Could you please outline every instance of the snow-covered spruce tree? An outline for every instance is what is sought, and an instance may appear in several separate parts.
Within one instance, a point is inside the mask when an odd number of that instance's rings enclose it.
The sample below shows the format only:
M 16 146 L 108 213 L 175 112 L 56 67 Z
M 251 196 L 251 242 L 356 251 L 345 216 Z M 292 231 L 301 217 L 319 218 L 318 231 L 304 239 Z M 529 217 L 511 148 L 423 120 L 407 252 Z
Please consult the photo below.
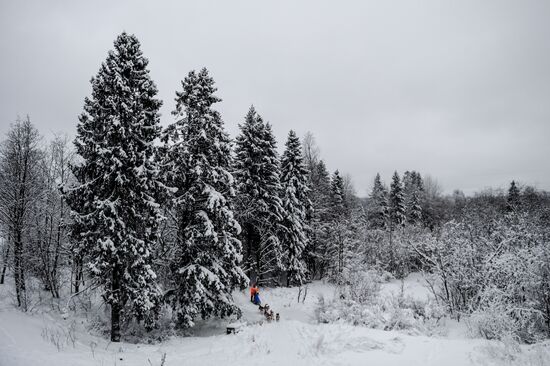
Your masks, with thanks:
M 311 278 L 315 278 L 316 269 L 315 260 L 315 253 L 317 244 L 315 238 L 316 236 L 314 204 L 314 196 L 313 183 L 317 178 L 317 171 L 316 167 L 320 160 L 320 149 L 316 144 L 314 135 L 308 131 L 301 140 L 302 142 L 302 149 L 303 163 L 307 171 L 307 178 L 308 196 L 310 204 L 307 209 L 305 221 L 307 225 L 306 234 L 306 246 L 303 251 L 303 256 L 304 262 Z
M 237 183 L 238 220 L 243 228 L 242 236 L 245 247 L 245 266 L 250 278 L 260 283 L 266 283 L 274 280 L 279 271 L 283 268 L 281 243 L 277 235 L 280 233 L 283 211 L 281 199 L 280 168 L 275 139 L 269 124 L 265 122 L 252 106 L 245 118 L 245 122 L 240 127 L 241 132 L 236 140 L 234 173 Z
M 345 201 L 343 179 L 337 169 L 331 178 L 330 189 L 331 202 L 332 206 L 331 211 L 331 215 L 334 220 L 341 218 L 345 211 Z
M 388 199 L 389 217 L 389 244 L 387 250 L 389 254 L 389 259 L 388 270 L 395 274 L 401 273 L 403 268 L 400 263 L 400 256 L 398 255 L 399 249 L 399 240 L 399 236 L 395 238 L 394 232 L 396 228 L 404 226 L 406 221 L 406 211 L 402 185 L 398 173 L 394 171 Z
M 508 190 L 507 197 L 507 209 L 510 211 L 517 211 L 520 206 L 521 202 L 520 197 L 520 191 L 518 187 L 517 186 L 515 181 L 512 181 Z
M 414 172 L 412 179 L 413 184 L 417 189 L 420 192 L 424 192 L 424 183 L 421 174 L 418 172 Z
M 403 188 L 398 173 L 394 172 L 390 188 L 389 199 L 389 206 L 390 228 L 392 230 L 399 226 L 403 226 L 406 220 L 405 211 L 405 205 L 403 193 Z
M 410 172 L 406 171 L 403 178 L 403 185 L 406 214 L 406 221 L 410 224 L 416 224 L 422 221 L 422 217 L 421 197 L 422 191 L 422 182 L 420 174 L 414 171 Z
M 309 172 L 310 176 L 309 185 L 310 183 L 310 199 L 312 203 L 311 218 L 309 223 L 311 236 L 308 241 L 305 252 L 305 258 L 309 273 L 311 278 L 319 277 L 322 278 L 326 272 L 330 258 L 328 257 L 329 241 L 329 226 L 331 214 L 330 175 L 323 160 L 319 160 L 319 162 L 313 165 L 313 171 Z
M 313 185 L 313 188 L 316 192 L 314 207 L 314 213 L 318 214 L 320 220 L 324 222 L 328 221 L 330 216 L 331 202 L 331 193 L 330 186 L 331 184 L 330 175 L 323 160 L 320 160 L 316 167 L 316 179 Z
M 78 242 L 79 256 L 85 255 L 90 274 L 104 289 L 103 297 L 111 309 L 111 341 L 120 342 L 121 317 L 143 319 L 148 327 L 153 324 L 159 291 L 151 265 L 151 250 L 157 238 L 157 227 L 161 217 L 155 197 L 158 187 L 157 176 L 158 168 L 152 160 L 155 151 L 154 140 L 160 136 L 159 111 L 162 102 L 155 97 L 158 91 L 147 70 L 148 60 L 143 56 L 138 38 L 123 32 L 114 42 L 114 50 L 110 51 L 97 76 L 92 79 L 92 96 L 84 101 L 84 111 L 80 117 L 75 142 L 76 151 L 82 161 L 72 169 L 78 182 L 75 187 L 65 190 L 75 223 L 73 237 Z
M 282 200 L 284 213 L 282 225 L 282 235 L 284 250 L 285 262 L 285 266 L 287 277 L 287 286 L 294 284 L 300 285 L 305 281 L 306 271 L 303 255 L 307 240 L 306 235 L 306 213 L 311 204 L 308 196 L 309 190 L 307 186 L 308 173 L 304 165 L 303 160 L 300 141 L 295 132 L 291 130 L 288 135 L 288 139 L 285 145 L 286 147 L 281 160 L 281 172 Z
M 340 283 L 342 280 L 341 275 L 345 265 L 346 243 L 348 235 L 347 215 L 345 203 L 344 188 L 343 179 L 337 169 L 331 178 L 330 191 L 330 199 L 331 203 L 329 231 L 330 233 L 330 244 L 327 255 L 330 259 L 330 278 L 333 282 Z
M 182 83 L 183 90 L 176 93 L 176 109 L 173 113 L 177 118 L 176 122 L 168 126 L 162 135 L 164 156 L 163 167 L 167 184 L 172 192 L 171 201 L 177 227 L 177 235 L 171 266 L 173 270 L 172 283 L 174 289 L 172 302 L 180 323 L 186 327 L 193 326 L 196 317 L 227 316 L 240 312 L 230 295 L 234 289 L 246 286 L 248 280 L 239 265 L 242 258 L 240 241 L 236 238 L 240 231 L 240 227 L 234 216 L 230 201 L 235 195 L 233 177 L 231 173 L 231 141 L 224 129 L 220 113 L 211 107 L 221 100 L 215 94 L 214 80 L 205 68 L 199 72 L 191 71 Z
M 369 212 L 368 214 L 371 227 L 375 229 L 386 229 L 388 224 L 388 195 L 386 187 L 383 185 L 379 172 L 375 177 L 373 187 L 370 196 Z

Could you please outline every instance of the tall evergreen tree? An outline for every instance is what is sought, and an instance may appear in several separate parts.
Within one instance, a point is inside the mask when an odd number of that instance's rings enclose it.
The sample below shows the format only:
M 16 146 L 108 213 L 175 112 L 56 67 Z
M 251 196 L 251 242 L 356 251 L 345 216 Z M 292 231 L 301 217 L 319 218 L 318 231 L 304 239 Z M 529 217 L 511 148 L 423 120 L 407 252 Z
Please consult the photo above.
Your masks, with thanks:
M 311 204 L 308 196 L 309 190 L 307 186 L 308 173 L 304 165 L 303 160 L 300 141 L 292 129 L 289 133 L 286 147 L 281 160 L 281 173 L 282 195 L 283 210 L 284 214 L 282 224 L 283 228 L 282 233 L 284 247 L 285 261 L 286 259 L 285 267 L 287 274 L 287 287 L 291 284 L 296 284 L 301 285 L 305 279 L 306 269 L 302 255 L 305 248 L 307 240 L 306 235 L 306 217 L 307 211 Z
M 160 100 L 156 99 L 157 89 L 149 75 L 147 59 L 143 56 L 138 39 L 133 35 L 123 33 L 114 41 L 114 50 L 109 52 L 96 77 L 92 79 L 92 96 L 84 101 L 84 111 L 80 117 L 74 144 L 82 162 L 73 168 L 73 172 L 79 183 L 66 194 L 71 206 L 75 223 L 73 235 L 81 244 L 78 248 L 86 251 L 87 264 L 91 275 L 104 289 L 103 297 L 111 308 L 111 341 L 120 342 L 120 316 L 144 319 L 149 326 L 153 321 L 155 307 L 159 299 L 159 289 L 155 282 L 156 276 L 151 266 L 152 247 L 156 240 L 158 222 L 162 219 L 154 196 L 158 190 L 157 177 L 158 168 L 152 159 L 155 151 L 154 140 L 160 136 L 159 116 Z
M 281 243 L 277 235 L 280 231 L 283 217 L 283 211 L 281 199 L 280 168 L 275 139 L 269 124 L 265 122 L 252 106 L 245 118 L 245 123 L 239 126 L 242 133 L 236 139 L 234 176 L 237 182 L 237 196 L 239 221 L 243 227 L 243 236 L 245 247 L 245 264 L 251 278 L 255 278 L 256 282 L 267 282 L 274 279 L 276 274 L 283 268 Z
M 322 277 L 327 266 L 329 259 L 327 255 L 329 244 L 329 223 L 331 216 L 330 175 L 323 160 L 319 160 L 319 162 L 313 166 L 313 172 L 310 172 L 310 199 L 312 203 L 310 226 L 311 237 L 308 241 L 304 255 L 310 275 L 312 278 L 318 275 Z
M 512 211 L 517 210 L 520 205 L 521 202 L 520 197 L 520 191 L 515 182 L 516 181 L 511 181 L 507 196 L 507 206 L 508 210 Z
M 331 207 L 332 215 L 333 219 L 337 219 L 342 217 L 345 212 L 345 203 L 344 186 L 343 179 L 340 174 L 338 170 L 336 170 L 333 175 L 331 179 L 331 184 L 330 188 L 332 209 Z
M 413 184 L 419 192 L 423 193 L 424 191 L 424 183 L 421 174 L 418 172 L 414 172 L 414 174 L 412 178 Z
M 408 170 L 404 172 L 402 180 L 403 193 L 406 200 L 407 195 L 413 190 L 413 183 L 414 171 L 412 172 Z
M 327 256 L 330 260 L 331 280 L 335 282 L 340 283 L 342 279 L 342 272 L 345 265 L 346 239 L 348 233 L 346 219 L 347 219 L 346 210 L 343 179 L 337 169 L 331 179 L 330 191 L 331 205 L 331 213 L 329 227 L 330 234 L 329 235 L 331 242 L 328 248 Z
M 383 229 L 387 228 L 389 211 L 388 208 L 388 195 L 386 187 L 383 185 L 379 172 L 375 177 L 373 187 L 370 196 L 371 202 L 369 212 L 369 218 L 371 222 L 371 227 L 379 229 Z
M 422 180 L 420 174 L 415 171 L 410 172 L 406 171 L 404 174 L 403 184 L 404 188 L 404 196 L 406 211 L 406 221 L 411 224 L 415 224 L 421 222 L 422 218 L 421 196 L 423 188 L 422 187 Z
M 398 173 L 394 172 L 390 188 L 389 199 L 389 215 L 391 227 L 392 231 L 396 226 L 403 226 L 406 220 L 405 209 L 405 205 L 403 193 L 403 188 Z
M 311 190 L 316 193 L 313 197 L 314 213 L 319 216 L 319 220 L 326 222 L 329 218 L 331 202 L 331 182 L 330 175 L 323 160 L 320 160 L 315 167 L 316 173 L 315 178 Z
M 246 286 L 247 278 L 239 266 L 241 259 L 241 244 L 237 237 L 241 229 L 234 216 L 230 201 L 234 195 L 234 182 L 230 169 L 232 165 L 230 139 L 224 130 L 221 116 L 211 105 L 222 100 L 214 95 L 217 89 L 207 70 L 203 69 L 198 73 L 191 71 L 182 83 L 183 90 L 176 93 L 176 109 L 173 113 L 178 119 L 163 132 L 162 139 L 165 143 L 163 169 L 166 173 L 166 183 L 175 191 L 171 198 L 175 213 L 178 233 L 172 262 L 174 292 L 173 303 L 179 319 L 183 326 L 193 326 L 195 317 L 226 316 L 240 312 L 232 300 L 231 294 L 234 289 Z

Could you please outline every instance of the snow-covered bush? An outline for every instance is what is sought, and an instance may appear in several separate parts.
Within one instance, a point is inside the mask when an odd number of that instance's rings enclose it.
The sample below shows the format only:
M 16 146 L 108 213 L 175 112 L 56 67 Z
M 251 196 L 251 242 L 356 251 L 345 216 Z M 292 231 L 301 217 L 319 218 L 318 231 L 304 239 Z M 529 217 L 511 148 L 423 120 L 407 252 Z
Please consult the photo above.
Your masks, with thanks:
M 340 291 L 340 296 L 354 301 L 360 304 L 366 304 L 374 302 L 378 296 L 380 291 L 380 286 L 382 279 L 380 275 L 375 271 L 362 269 L 360 266 L 355 266 L 350 269 L 346 268 L 344 271 L 345 285 L 339 287 Z
M 500 216 L 495 212 L 482 207 L 472 211 L 460 221 L 451 221 L 444 225 L 439 236 L 428 242 L 425 248 L 417 249 L 431 269 L 430 285 L 436 297 L 446 305 L 451 315 L 459 320 L 466 317 L 473 335 L 491 339 L 499 339 L 512 338 L 520 342 L 532 343 L 548 336 L 550 329 L 550 251 L 548 244 L 548 228 L 543 218 L 537 223 L 538 218 L 525 213 L 513 213 Z
M 323 300 L 319 302 L 319 307 L 317 311 L 317 320 L 321 323 L 336 323 L 340 322 L 355 325 L 365 326 L 370 328 L 383 329 L 386 322 L 383 309 L 379 304 L 361 304 L 352 300 L 336 298 L 328 302 Z
M 335 323 L 340 322 L 357 326 L 363 326 L 376 329 L 393 330 L 403 330 L 415 334 L 435 334 L 439 329 L 440 319 L 445 316 L 445 309 L 432 300 L 423 301 L 406 296 L 402 293 L 387 297 L 380 297 L 380 285 L 382 281 L 381 275 L 375 271 L 365 271 L 355 270 L 347 273 L 346 284 L 340 287 L 334 299 L 327 302 L 324 298 L 320 297 L 317 312 L 317 320 L 322 323 Z
M 536 342 L 544 338 L 544 317 L 542 313 L 533 308 L 531 304 L 524 300 L 524 308 L 510 299 L 512 292 L 504 292 L 494 287 L 490 287 L 481 294 L 480 299 L 480 307 L 473 312 L 466 321 L 473 336 L 480 336 L 487 339 L 495 339 L 500 340 L 513 339 L 519 342 L 530 343 Z
M 359 326 L 363 326 L 376 329 L 391 330 L 403 330 L 413 334 L 423 334 L 430 335 L 440 332 L 440 320 L 445 314 L 444 309 L 438 306 L 435 302 L 414 300 L 408 298 L 404 301 L 400 301 L 397 297 L 391 297 L 386 299 L 381 299 L 368 303 L 359 303 L 353 300 L 337 298 L 328 302 L 320 300 L 317 316 L 318 321 L 322 323 L 344 323 Z
M 466 321 L 470 331 L 473 336 L 479 336 L 489 340 L 501 340 L 509 338 L 516 338 L 515 335 L 518 331 L 517 322 L 504 311 L 496 307 L 491 307 L 493 308 L 482 310 L 477 310 L 470 315 Z
M 383 283 L 388 282 L 389 282 L 395 279 L 395 277 L 392 273 L 385 270 L 379 270 L 378 273 Z
M 426 300 L 422 300 L 400 294 L 387 298 L 384 304 L 387 322 L 384 329 L 391 330 L 406 330 L 412 333 L 418 333 L 430 335 L 438 332 L 440 327 L 440 321 L 446 314 L 445 309 L 434 301 L 430 299 Z
M 76 328 L 76 324 L 73 320 L 68 327 L 65 327 L 54 324 L 46 324 L 42 329 L 41 333 L 41 337 L 46 341 L 51 343 L 56 347 L 58 352 L 62 351 L 70 345 L 74 348 L 76 344 L 77 338 Z

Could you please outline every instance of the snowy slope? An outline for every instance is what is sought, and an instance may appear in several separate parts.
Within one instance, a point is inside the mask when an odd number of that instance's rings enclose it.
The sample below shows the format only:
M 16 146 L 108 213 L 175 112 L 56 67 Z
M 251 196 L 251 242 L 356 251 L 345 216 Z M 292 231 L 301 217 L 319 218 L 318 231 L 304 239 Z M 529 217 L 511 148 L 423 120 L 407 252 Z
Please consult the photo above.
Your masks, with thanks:
M 334 288 L 318 282 L 310 285 L 305 303 L 296 304 L 297 289 L 277 289 L 261 291 L 262 298 L 276 311 L 281 312 L 282 320 L 278 323 L 265 323 L 254 305 L 249 302 L 246 293 L 236 293 L 235 297 L 243 310 L 243 318 L 249 325 L 236 335 L 224 335 L 224 327 L 227 321 L 209 322 L 196 329 L 192 337 L 175 337 L 163 343 L 151 345 L 122 343 L 114 344 L 87 331 L 81 322 L 76 323 L 74 347 L 66 331 L 74 321 L 46 313 L 24 314 L 12 308 L 5 289 L 1 287 L 0 326 L 0 366 L 38 365 L 42 366 L 87 365 L 160 365 L 162 356 L 166 353 L 166 365 L 243 365 L 250 362 L 256 365 L 422 365 L 550 365 L 544 355 L 550 348 L 548 344 L 534 348 L 524 347 L 521 353 L 509 360 L 498 359 L 505 355 L 498 342 L 489 342 L 479 339 L 468 339 L 456 323 L 448 323 L 455 329 L 446 337 L 411 336 L 397 332 L 376 330 L 341 324 L 316 324 L 314 314 L 318 294 L 327 298 L 334 295 Z M 413 276 L 405 281 L 405 287 L 417 294 L 418 277 Z M 382 292 L 391 290 L 401 285 L 392 281 Z M 55 338 L 61 346 L 56 346 Z

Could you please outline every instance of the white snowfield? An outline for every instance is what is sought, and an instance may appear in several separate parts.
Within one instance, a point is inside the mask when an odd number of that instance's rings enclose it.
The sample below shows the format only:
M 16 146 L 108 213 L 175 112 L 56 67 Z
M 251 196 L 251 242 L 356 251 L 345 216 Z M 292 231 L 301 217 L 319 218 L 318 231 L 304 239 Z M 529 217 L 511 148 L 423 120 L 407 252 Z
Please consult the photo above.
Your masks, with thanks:
M 446 320 L 447 335 L 440 337 L 409 335 L 400 332 L 377 330 L 342 324 L 317 324 L 315 316 L 318 294 L 328 298 L 334 295 L 334 289 L 329 285 L 317 282 L 309 286 L 306 302 L 297 304 L 298 290 L 284 288 L 260 291 L 261 300 L 281 315 L 281 322 L 261 323 L 262 318 L 256 306 L 250 304 L 247 291 L 235 293 L 235 297 L 243 310 L 243 321 L 248 323 L 238 334 L 225 335 L 225 327 L 230 321 L 211 321 L 198 327 L 190 337 L 174 337 L 168 341 L 153 345 L 123 343 L 115 344 L 97 335 L 90 334 L 80 320 L 70 336 L 67 330 L 74 321 L 70 316 L 65 320 L 59 315 L 45 312 L 26 314 L 14 309 L 5 286 L 0 286 L 0 366 L 133 365 L 154 366 L 161 365 L 165 353 L 165 366 L 206 365 L 226 366 L 235 365 L 350 365 L 449 366 L 458 365 L 550 365 L 550 360 L 544 357 L 550 347 L 548 343 L 536 347 L 522 346 L 516 357 L 503 357 L 504 346 L 497 342 L 469 338 L 464 325 Z M 430 296 L 419 275 L 412 275 L 405 281 L 404 292 L 420 297 Z M 400 289 L 400 281 L 394 281 L 383 286 L 382 297 Z

